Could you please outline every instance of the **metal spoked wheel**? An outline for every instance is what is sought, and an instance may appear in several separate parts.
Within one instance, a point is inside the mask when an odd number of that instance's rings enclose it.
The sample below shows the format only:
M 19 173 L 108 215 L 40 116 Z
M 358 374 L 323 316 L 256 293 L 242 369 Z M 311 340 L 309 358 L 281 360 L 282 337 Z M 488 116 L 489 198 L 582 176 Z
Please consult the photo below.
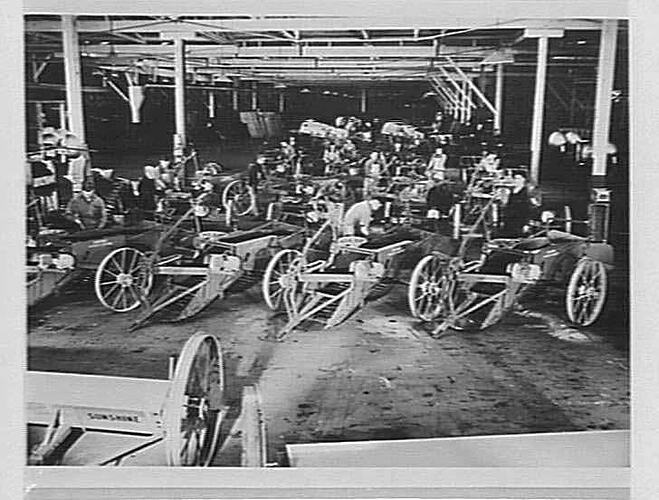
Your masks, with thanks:
M 274 255 L 267 265 L 262 283 L 262 291 L 264 299 L 269 308 L 273 310 L 277 310 L 281 307 L 284 293 L 287 287 L 287 280 L 288 272 L 293 261 L 300 258 L 301 254 L 299 251 L 292 249 L 284 249 Z
M 444 271 L 446 264 L 445 260 L 435 255 L 428 255 L 419 262 L 413 271 L 408 289 L 408 305 L 412 315 L 425 321 L 431 321 L 437 318 L 442 312 L 443 306 L 442 295 L 442 291 L 446 286 L 446 277 Z
M 566 296 L 566 309 L 569 320 L 573 323 L 584 327 L 593 324 L 598 318 L 603 308 L 607 292 L 607 275 L 604 263 L 584 257 L 577 264 L 569 280 Z
M 214 336 L 201 333 L 197 333 L 186 342 L 176 366 L 175 373 L 163 409 L 164 435 L 168 466 L 209 466 L 214 456 L 220 431 L 224 386 L 222 354 L 219 342 Z
M 301 281 L 300 277 L 308 268 L 306 258 L 301 254 L 293 259 L 289 266 L 284 280 L 285 286 L 282 293 L 284 304 L 287 308 L 297 311 L 301 310 L 307 301 L 311 299 L 308 284 Z
M 254 192 L 251 186 L 249 186 L 245 180 L 235 180 L 227 184 L 222 193 L 222 203 L 226 210 L 229 208 L 229 203 L 232 202 L 232 209 L 236 216 L 244 216 L 253 211 L 256 201 Z
M 153 277 L 150 273 L 145 273 L 142 268 L 143 261 L 147 258 L 145 254 L 139 250 L 129 247 L 123 247 L 115 250 L 107 255 L 101 262 L 95 273 L 95 293 L 102 305 L 116 312 L 128 312 L 140 306 L 140 296 L 148 294 L 152 285 Z

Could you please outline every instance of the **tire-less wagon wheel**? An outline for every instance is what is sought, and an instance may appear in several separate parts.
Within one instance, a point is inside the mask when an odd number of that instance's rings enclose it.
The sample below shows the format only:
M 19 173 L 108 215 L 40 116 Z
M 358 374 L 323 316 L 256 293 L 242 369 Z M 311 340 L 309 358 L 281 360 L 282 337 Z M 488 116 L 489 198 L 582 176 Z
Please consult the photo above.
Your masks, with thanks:
M 168 466 L 208 466 L 214 458 L 220 430 L 223 402 L 224 385 L 222 353 L 219 342 L 214 336 L 201 333 L 197 333 L 186 342 L 176 366 L 174 376 L 163 407 L 164 439 Z
M 283 296 L 288 286 L 288 271 L 293 261 L 300 258 L 301 254 L 299 251 L 292 249 L 284 249 L 274 255 L 267 265 L 262 282 L 262 291 L 264 299 L 269 308 L 273 310 L 278 310 L 282 304 Z
M 446 287 L 446 277 L 444 272 L 446 264 L 445 260 L 436 255 L 428 255 L 419 261 L 413 271 L 408 289 L 408 305 L 412 315 L 425 321 L 432 321 L 438 317 L 443 311 L 444 304 L 443 301 L 444 296 L 443 291 Z
M 95 273 L 95 292 L 102 305 L 116 312 L 128 312 L 140 306 L 140 295 L 147 295 L 152 285 L 153 277 L 151 273 L 145 273 L 142 268 L 142 264 L 146 256 L 142 251 L 130 247 L 123 247 L 115 250 L 108 254 L 101 262 Z
M 256 203 L 255 195 L 252 187 L 248 185 L 246 181 L 242 180 L 235 180 L 227 184 L 222 193 L 222 205 L 228 210 L 230 201 L 232 204 L 232 209 L 236 216 L 244 216 L 253 211 Z
M 566 309 L 569 320 L 573 323 L 585 327 L 594 323 L 602 312 L 607 292 L 607 273 L 604 263 L 584 257 L 577 264 L 571 275 L 568 285 L 566 296 Z

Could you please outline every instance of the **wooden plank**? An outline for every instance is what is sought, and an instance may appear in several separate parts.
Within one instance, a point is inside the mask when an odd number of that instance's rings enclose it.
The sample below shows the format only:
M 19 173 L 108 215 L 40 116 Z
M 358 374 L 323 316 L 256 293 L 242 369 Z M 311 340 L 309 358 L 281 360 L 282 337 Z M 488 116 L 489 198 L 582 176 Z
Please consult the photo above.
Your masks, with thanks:
M 170 384 L 168 380 L 146 379 L 51 372 L 28 371 L 25 378 L 25 402 L 30 403 L 37 403 L 42 405 L 80 407 L 140 409 L 147 411 L 159 411 Z
M 629 430 L 595 431 L 446 438 L 346 442 L 287 445 L 287 450 L 292 467 L 629 467 Z

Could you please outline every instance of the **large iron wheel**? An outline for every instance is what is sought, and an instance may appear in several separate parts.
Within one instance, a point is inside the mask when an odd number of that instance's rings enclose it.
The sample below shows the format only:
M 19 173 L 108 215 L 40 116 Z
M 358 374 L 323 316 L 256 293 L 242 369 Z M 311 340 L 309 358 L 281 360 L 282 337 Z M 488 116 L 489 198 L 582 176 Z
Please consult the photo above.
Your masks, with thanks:
M 577 264 L 569 280 L 566 296 L 566 309 L 568 317 L 571 322 L 584 327 L 593 324 L 598 318 L 602 311 L 607 292 L 607 273 L 604 263 L 584 257 Z
M 292 249 L 284 249 L 274 255 L 267 265 L 262 282 L 262 290 L 264 299 L 269 308 L 273 310 L 278 310 L 282 304 L 283 296 L 287 287 L 287 280 L 288 272 L 294 260 L 298 259 L 302 256 L 299 251 Z
M 251 186 L 244 180 L 235 180 L 226 185 L 222 193 L 222 203 L 226 210 L 228 210 L 231 202 L 231 210 L 234 212 L 236 216 L 244 216 L 252 212 L 256 203 L 255 195 Z
M 444 304 L 442 291 L 446 288 L 446 276 L 444 272 L 446 264 L 445 260 L 436 255 L 428 255 L 421 260 L 414 269 L 411 278 L 408 288 L 408 305 L 412 315 L 425 321 L 432 321 L 438 317 L 442 312 Z
M 102 305 L 116 312 L 128 312 L 140 306 L 140 297 L 148 295 L 153 281 L 152 274 L 144 271 L 143 266 L 146 256 L 142 251 L 129 247 L 124 247 L 115 250 L 108 254 L 100 263 L 95 274 L 95 293 Z
M 164 435 L 168 466 L 208 466 L 214 457 L 220 430 L 224 385 L 222 355 L 219 343 L 214 336 L 201 333 L 197 333 L 186 342 L 176 366 L 175 373 L 163 409 Z

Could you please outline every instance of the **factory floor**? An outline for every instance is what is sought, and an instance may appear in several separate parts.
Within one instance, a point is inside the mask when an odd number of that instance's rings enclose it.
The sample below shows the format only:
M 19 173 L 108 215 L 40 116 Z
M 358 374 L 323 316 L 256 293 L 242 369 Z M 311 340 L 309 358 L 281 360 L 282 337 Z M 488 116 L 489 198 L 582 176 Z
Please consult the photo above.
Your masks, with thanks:
M 380 299 L 368 303 L 364 309 L 336 328 L 323 330 L 320 325 L 294 331 L 277 343 L 263 338 L 283 323 L 263 303 L 259 286 L 215 302 L 195 318 L 179 324 L 151 324 L 134 332 L 127 329 L 139 313 L 116 314 L 102 307 L 94 296 L 92 279 L 83 280 L 67 288 L 60 296 L 50 298 L 28 314 L 28 369 L 151 378 L 167 378 L 169 355 L 176 355 L 190 335 L 201 330 L 219 337 L 224 354 L 227 403 L 238 406 L 243 385 L 259 383 L 267 429 L 268 460 L 283 463 L 285 444 L 336 441 L 394 439 L 602 429 L 626 429 L 630 428 L 628 282 L 626 234 L 618 233 L 615 245 L 617 258 L 602 319 L 590 328 L 574 328 L 565 323 L 564 290 L 539 287 L 526 295 L 516 309 L 504 316 L 503 320 L 487 330 L 473 333 L 452 332 L 436 340 L 407 310 L 406 287 L 401 284 Z M 219 160 L 230 170 L 238 169 L 252 159 L 258 143 L 246 148 L 203 151 L 202 161 Z M 94 166 L 115 167 L 119 175 L 137 178 L 144 160 L 136 156 L 111 162 L 100 157 Z M 547 187 L 553 201 L 574 200 L 575 190 L 558 183 Z
M 565 323 L 562 290 L 540 289 L 524 298 L 519 307 L 490 329 L 476 333 L 454 332 L 436 340 L 406 309 L 405 287 L 401 285 L 381 299 L 372 302 L 345 323 L 328 331 L 318 327 L 293 331 L 278 343 L 262 338 L 281 324 L 281 318 L 274 318 L 260 297 L 260 286 L 216 302 L 192 320 L 177 324 L 153 324 L 131 333 L 127 329 L 138 313 L 117 314 L 103 308 L 95 299 L 91 283 L 82 281 L 58 297 L 52 298 L 30 314 L 28 332 L 28 369 L 151 378 L 167 378 L 168 356 L 177 354 L 189 336 L 200 330 L 216 335 L 223 346 L 228 404 L 237 408 L 243 385 L 259 383 L 267 429 L 269 462 L 284 463 L 284 444 L 332 441 L 367 440 L 629 428 L 629 339 L 623 283 L 614 279 L 603 318 L 591 328 L 572 328 Z

